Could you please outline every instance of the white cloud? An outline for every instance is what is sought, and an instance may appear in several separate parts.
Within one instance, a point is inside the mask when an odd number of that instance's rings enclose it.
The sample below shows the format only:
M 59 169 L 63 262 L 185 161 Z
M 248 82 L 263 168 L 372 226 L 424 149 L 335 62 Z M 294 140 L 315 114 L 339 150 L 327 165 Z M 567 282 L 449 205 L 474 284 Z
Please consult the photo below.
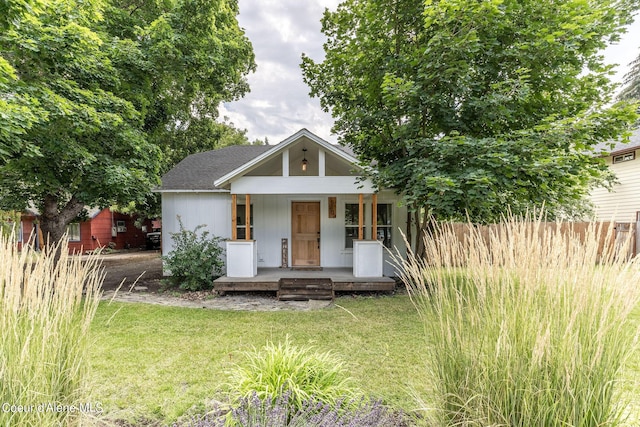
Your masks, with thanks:
M 279 142 L 304 127 L 331 142 L 336 142 L 337 136 L 330 133 L 333 122 L 331 115 L 322 111 L 319 100 L 308 97 L 309 88 L 303 83 L 300 65 L 302 52 L 317 60 L 322 60 L 324 54 L 322 46 L 325 40 L 321 30 L 320 20 L 325 8 L 335 10 L 340 0 L 240 0 L 239 23 L 252 43 L 256 57 L 257 72 L 247 77 L 252 91 L 239 101 L 224 104 L 220 108 L 220 117 L 227 117 L 239 128 L 247 129 L 249 140 L 268 138 L 271 144 Z M 627 64 L 640 54 L 640 22 L 636 22 L 616 45 L 610 47 L 604 53 L 607 62 L 620 64 L 615 80 L 621 81 L 627 69 Z
M 628 29 L 627 33 L 622 36 L 620 42 L 611 45 L 604 51 L 605 61 L 609 64 L 618 64 L 616 67 L 616 73 L 613 78 L 615 81 L 622 82 L 624 75 L 629 71 L 629 63 L 635 59 L 640 55 L 640 19 L 637 19 Z
M 338 0 L 321 1 L 277 0 L 239 0 L 240 14 L 238 18 L 240 24 L 253 44 L 257 66 L 257 72 L 247 77 L 252 91 L 239 101 L 221 105 L 220 116 L 229 118 L 237 127 L 247 129 L 249 140 L 268 138 L 270 143 L 277 143 L 304 127 L 333 143 L 337 138 L 329 132 L 333 122 L 330 115 L 321 111 L 318 99 L 311 99 L 308 94 L 309 88 L 304 84 L 299 66 L 303 52 L 314 58 L 322 58 L 324 38 L 320 31 L 321 27 L 320 21 L 325 7 L 337 7 Z

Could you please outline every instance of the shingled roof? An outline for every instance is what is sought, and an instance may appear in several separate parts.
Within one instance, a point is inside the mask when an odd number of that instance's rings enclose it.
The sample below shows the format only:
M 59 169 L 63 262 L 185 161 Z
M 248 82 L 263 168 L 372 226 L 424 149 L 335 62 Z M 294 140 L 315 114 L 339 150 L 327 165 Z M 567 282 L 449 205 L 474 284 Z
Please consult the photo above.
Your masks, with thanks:
M 160 191 L 181 190 L 221 190 L 213 185 L 216 180 L 272 148 L 272 145 L 234 145 L 215 150 L 189 155 L 163 176 L 161 186 L 156 190 Z
M 604 155 L 616 155 L 637 149 L 640 149 L 640 129 L 636 129 L 631 135 L 628 143 L 617 142 L 611 147 L 609 142 L 600 143 L 594 147 L 594 152 L 603 154 Z

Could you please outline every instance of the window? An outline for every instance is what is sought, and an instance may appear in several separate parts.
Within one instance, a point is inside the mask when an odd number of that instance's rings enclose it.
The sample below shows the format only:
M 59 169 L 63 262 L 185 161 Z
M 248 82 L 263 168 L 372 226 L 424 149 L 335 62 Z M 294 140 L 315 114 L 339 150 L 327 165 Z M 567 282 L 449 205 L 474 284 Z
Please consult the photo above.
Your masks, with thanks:
M 18 230 L 16 230 L 17 237 L 17 241 L 19 242 L 23 242 L 23 224 L 21 220 L 19 224 Z
M 377 204 L 377 234 L 376 239 L 382 243 L 385 247 L 390 248 L 392 247 L 392 204 Z
M 69 241 L 80 241 L 80 223 L 72 223 L 67 226 L 66 233 L 67 231 L 67 237 Z
M 359 204 L 355 203 L 351 204 L 345 204 L 345 248 L 353 248 L 353 240 L 358 240 L 359 212 Z M 366 235 L 366 227 L 363 227 L 363 237 L 367 236 Z M 364 205 L 364 216 L 366 219 L 366 205 Z
M 632 152 L 619 155 L 613 157 L 613 163 L 619 163 L 627 161 L 634 160 L 635 158 L 635 151 Z
M 236 228 L 238 240 L 246 240 L 246 218 L 245 205 L 238 204 L 236 210 L 237 216 L 236 220 L 237 220 Z M 253 204 L 250 207 L 250 215 L 251 219 L 250 228 L 250 239 L 254 239 L 253 226 Z

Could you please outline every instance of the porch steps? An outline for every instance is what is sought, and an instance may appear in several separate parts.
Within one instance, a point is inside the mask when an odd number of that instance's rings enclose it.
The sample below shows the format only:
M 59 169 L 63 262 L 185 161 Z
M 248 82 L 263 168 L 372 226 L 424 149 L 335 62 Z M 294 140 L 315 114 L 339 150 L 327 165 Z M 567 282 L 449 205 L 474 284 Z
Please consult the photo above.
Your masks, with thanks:
M 277 294 L 278 300 L 333 300 L 335 296 L 333 282 L 331 278 L 280 278 Z

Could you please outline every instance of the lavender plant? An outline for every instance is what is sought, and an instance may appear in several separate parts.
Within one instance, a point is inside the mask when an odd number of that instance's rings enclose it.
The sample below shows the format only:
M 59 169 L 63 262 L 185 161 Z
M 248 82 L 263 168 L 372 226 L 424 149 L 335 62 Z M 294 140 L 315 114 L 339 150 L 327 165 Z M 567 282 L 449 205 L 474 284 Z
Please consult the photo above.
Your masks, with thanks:
M 232 409 L 226 416 L 220 411 L 216 411 L 204 417 L 192 419 L 187 426 L 192 427 L 222 427 L 226 426 L 243 427 L 381 427 L 405 426 L 409 425 L 403 414 L 393 413 L 379 401 L 362 399 L 338 401 L 335 405 L 331 405 L 314 398 L 308 399 L 299 409 L 292 399 L 292 392 L 288 391 L 273 399 L 263 399 L 256 393 L 241 399 L 238 406 Z

